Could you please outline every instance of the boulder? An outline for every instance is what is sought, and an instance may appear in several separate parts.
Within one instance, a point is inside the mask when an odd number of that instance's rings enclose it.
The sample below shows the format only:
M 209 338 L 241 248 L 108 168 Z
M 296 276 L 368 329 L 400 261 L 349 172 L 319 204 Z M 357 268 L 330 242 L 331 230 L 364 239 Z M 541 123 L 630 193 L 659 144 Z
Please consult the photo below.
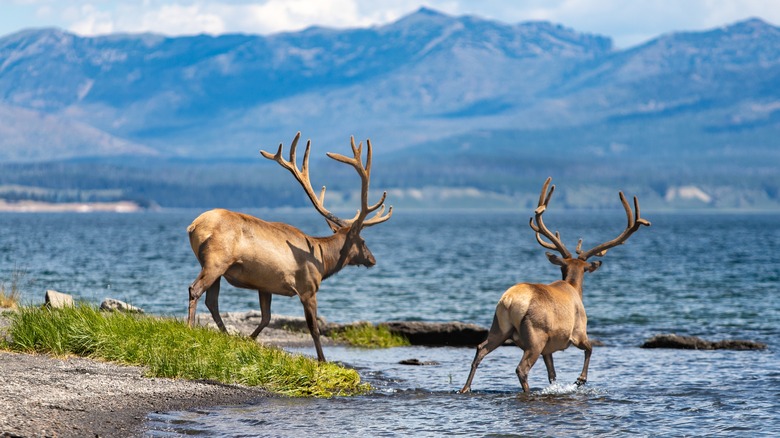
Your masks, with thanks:
M 720 341 L 714 342 L 714 349 L 742 350 L 763 350 L 767 348 L 766 344 L 758 342 L 746 340 L 722 340 Z
M 281 329 L 296 332 L 303 332 L 308 333 L 308 326 L 304 316 L 292 316 L 276 314 L 272 314 L 269 324 L 267 328 L 276 329 Z M 262 314 L 258 309 L 245 312 L 238 312 L 220 313 L 226 326 L 229 323 L 239 326 L 246 326 L 251 327 L 250 333 L 259 324 L 262 318 Z M 318 316 L 318 324 L 322 334 L 328 325 L 326 320 L 322 316 Z M 208 315 L 209 320 L 212 317 Z
M 47 290 L 45 294 L 45 305 L 51 308 L 55 308 L 74 307 L 75 303 L 73 298 L 71 295 L 63 293 L 53 290 Z
M 143 309 L 137 307 L 116 299 L 107 298 L 100 304 L 100 310 L 107 311 L 118 311 L 132 313 L 144 313 Z
M 441 346 L 475 346 L 482 342 L 486 339 L 488 332 L 486 328 L 473 324 L 468 324 L 460 322 L 453 322 L 437 323 L 413 321 L 413 322 L 398 321 L 383 323 L 391 332 L 405 336 L 409 340 L 412 345 Z
M 241 333 L 252 333 L 260 323 L 262 315 L 258 309 L 244 312 L 232 312 L 220 313 L 224 324 L 228 327 L 233 326 Z M 309 333 L 305 317 L 272 314 L 270 322 L 266 329 L 275 329 L 284 330 L 292 332 L 298 332 Z M 217 327 L 210 313 L 198 313 L 196 316 L 196 324 Z M 327 329 L 333 324 L 328 324 L 324 317 L 318 316 L 318 322 L 321 334 L 326 335 Z
M 709 341 L 693 336 L 682 336 L 674 334 L 660 334 L 654 336 L 642 344 L 640 348 L 660 348 L 683 349 L 708 350 L 722 349 L 737 350 L 762 350 L 767 348 L 767 344 L 745 340 L 731 340 Z

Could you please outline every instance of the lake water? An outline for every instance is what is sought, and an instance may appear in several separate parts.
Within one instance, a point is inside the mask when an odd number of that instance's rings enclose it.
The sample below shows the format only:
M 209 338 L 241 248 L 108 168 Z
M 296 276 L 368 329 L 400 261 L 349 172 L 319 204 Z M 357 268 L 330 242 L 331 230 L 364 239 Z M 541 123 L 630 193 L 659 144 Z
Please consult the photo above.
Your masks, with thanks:
M 594 348 L 587 385 L 578 389 L 572 384 L 582 367 L 583 353 L 573 348 L 554 355 L 559 382 L 549 386 L 541 360 L 530 373 L 531 394 L 522 394 L 514 371 L 522 352 L 513 346 L 500 348 L 486 357 L 475 376 L 472 395 L 455 394 L 464 383 L 474 352 L 472 348 L 403 348 L 372 350 L 325 346 L 327 359 L 354 366 L 378 390 L 367 396 L 326 400 L 270 398 L 255 405 L 149 415 L 147 424 L 149 436 L 396 436 L 487 435 L 582 436 L 606 435 L 673 436 L 689 435 L 780 436 L 780 352 L 780 214 L 712 213 L 665 213 L 646 211 L 642 214 L 653 223 L 607 254 L 600 270 L 586 276 L 584 290 L 590 337 L 605 344 Z M 559 278 L 559 269 L 548 262 L 528 226 L 529 212 L 397 212 L 391 220 L 363 232 L 379 264 L 371 269 L 350 267 L 324 282 L 318 295 L 319 313 L 329 321 L 456 320 L 489 326 L 500 293 L 516 282 L 549 282 Z M 45 289 L 55 289 L 95 303 L 108 296 L 128 301 L 153 313 L 185 316 L 188 286 L 200 269 L 188 245 L 185 228 L 201 212 L 197 210 L 133 214 L 0 214 L 0 279 L 10 279 L 14 270 L 26 272 L 21 281 L 25 302 L 40 303 Z M 545 217 L 549 227 L 560 230 L 570 249 L 584 236 L 586 248 L 616 236 L 625 226 L 624 212 L 551 211 Z M 656 333 L 673 333 L 712 339 L 749 339 L 769 344 L 768 351 L 716 351 L 646 350 L 637 346 Z M 266 219 L 287 221 L 315 235 L 328 233 L 323 220 L 308 211 L 248 211 Z M 257 294 L 223 285 L 221 311 L 258 309 Z M 274 297 L 273 313 L 303 315 L 295 298 Z M 403 366 L 398 361 L 413 358 L 440 363 L 435 366 Z M 314 356 L 312 347 L 297 350 Z

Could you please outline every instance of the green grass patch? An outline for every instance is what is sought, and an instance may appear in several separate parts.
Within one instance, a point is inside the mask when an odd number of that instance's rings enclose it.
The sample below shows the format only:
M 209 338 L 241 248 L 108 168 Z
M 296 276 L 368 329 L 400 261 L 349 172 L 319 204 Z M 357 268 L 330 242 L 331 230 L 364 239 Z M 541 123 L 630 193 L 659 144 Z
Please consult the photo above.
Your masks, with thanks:
M 11 351 L 44 353 L 56 355 L 75 355 L 130 365 L 147 366 L 149 376 L 156 377 L 215 380 L 223 383 L 256 386 L 284 395 L 325 397 L 360 394 L 370 390 L 370 385 L 361 383 L 357 372 L 332 363 L 320 363 L 309 357 L 291 354 L 277 348 L 264 347 L 247 338 L 232 336 L 201 327 L 191 329 L 184 322 L 171 318 L 163 318 L 116 312 L 104 313 L 91 306 L 80 304 L 72 308 L 54 309 L 22 306 L 17 312 L 9 312 L 11 341 L 3 346 Z
M 368 323 L 361 323 L 348 326 L 341 330 L 330 334 L 329 336 L 337 340 L 351 344 L 349 345 L 365 348 L 387 348 L 405 346 L 411 345 L 409 341 L 405 336 L 393 333 L 385 325 L 375 325 Z

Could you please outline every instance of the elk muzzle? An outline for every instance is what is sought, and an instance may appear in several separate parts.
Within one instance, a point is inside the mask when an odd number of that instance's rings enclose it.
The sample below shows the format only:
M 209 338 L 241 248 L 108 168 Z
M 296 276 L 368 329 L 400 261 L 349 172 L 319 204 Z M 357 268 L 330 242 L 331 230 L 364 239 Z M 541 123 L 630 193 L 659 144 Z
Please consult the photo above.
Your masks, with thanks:
M 352 264 L 361 265 L 369 268 L 376 265 L 376 260 L 370 250 L 364 245 L 360 248 L 358 257 L 355 258 Z

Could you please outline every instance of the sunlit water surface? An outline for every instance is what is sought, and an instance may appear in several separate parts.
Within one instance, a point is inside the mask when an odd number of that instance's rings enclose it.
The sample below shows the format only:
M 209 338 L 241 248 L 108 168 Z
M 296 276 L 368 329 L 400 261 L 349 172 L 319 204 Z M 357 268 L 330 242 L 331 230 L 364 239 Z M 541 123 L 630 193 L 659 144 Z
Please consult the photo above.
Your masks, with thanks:
M 522 351 L 512 347 L 499 348 L 482 362 L 469 395 L 455 394 L 466 380 L 473 349 L 411 347 L 376 351 L 326 346 L 327 359 L 354 366 L 377 390 L 367 396 L 324 400 L 268 398 L 255 405 L 151 414 L 147 423 L 149 436 L 274 436 L 519 435 L 548 436 L 599 435 L 679 436 L 683 435 L 762 436 L 780 435 L 780 356 L 776 345 L 780 329 L 780 214 L 679 214 L 644 212 L 653 225 L 636 233 L 625 245 L 609 251 L 600 270 L 586 277 L 584 293 L 591 337 L 605 344 L 594 349 L 587 386 L 578 388 L 572 384 L 582 367 L 583 353 L 573 348 L 555 355 L 558 383 L 549 386 L 541 361 L 530 372 L 531 395 L 521 394 L 514 371 Z M 330 321 L 456 320 L 489 326 L 498 296 L 517 281 L 551 282 L 560 271 L 548 263 L 527 225 L 528 217 L 515 212 L 467 213 L 459 212 L 397 213 L 391 220 L 363 232 L 379 264 L 374 269 L 350 268 L 324 282 L 318 296 L 320 314 Z M 188 244 L 185 229 L 198 211 L 135 214 L 0 214 L 0 279 L 11 279 L 13 270 L 25 272 L 21 280 L 26 302 L 40 303 L 45 289 L 56 289 L 93 302 L 112 297 L 128 301 L 153 313 L 185 316 L 188 286 L 200 270 Z M 616 236 L 626 224 L 623 212 L 550 212 L 547 221 L 571 247 L 583 236 L 586 248 Z M 752 352 L 651 350 L 637 348 L 650 335 L 672 332 L 712 339 L 749 339 L 769 344 L 769 350 Z M 249 211 L 261 217 L 290 222 L 312 234 L 327 234 L 323 220 L 307 212 Z M 258 308 L 256 293 L 223 285 L 221 311 L 242 311 Z M 299 304 L 294 298 L 274 297 L 273 313 L 303 315 Z M 412 358 L 440 363 L 434 366 L 404 366 L 397 362 Z M 297 351 L 313 355 L 311 348 Z

